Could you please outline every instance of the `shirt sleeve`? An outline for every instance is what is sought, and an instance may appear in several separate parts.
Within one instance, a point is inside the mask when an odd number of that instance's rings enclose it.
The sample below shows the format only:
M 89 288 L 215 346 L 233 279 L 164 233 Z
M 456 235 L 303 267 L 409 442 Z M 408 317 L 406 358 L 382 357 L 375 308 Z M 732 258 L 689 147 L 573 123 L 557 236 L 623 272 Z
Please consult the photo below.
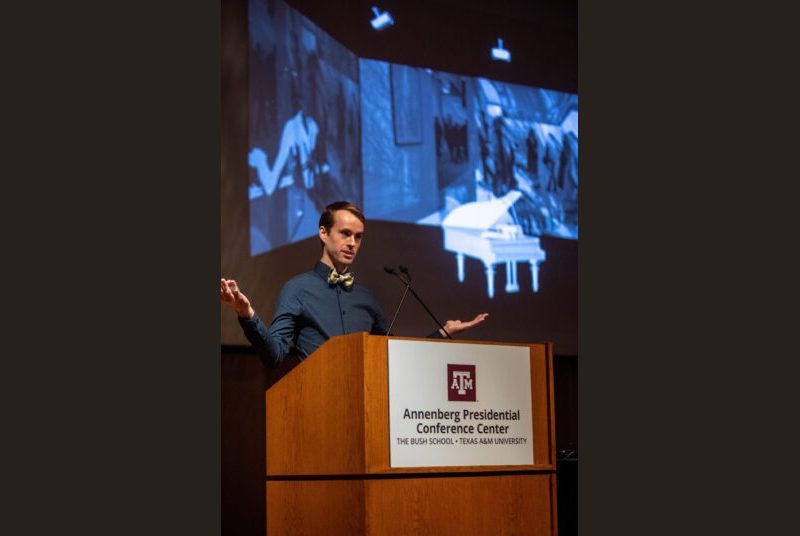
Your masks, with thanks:
M 256 313 L 251 319 L 238 318 L 240 324 L 247 339 L 253 346 L 270 367 L 278 367 L 291 350 L 298 321 L 302 313 L 302 305 L 296 293 L 292 289 L 284 287 L 278 299 L 274 317 L 270 326 L 266 326 Z

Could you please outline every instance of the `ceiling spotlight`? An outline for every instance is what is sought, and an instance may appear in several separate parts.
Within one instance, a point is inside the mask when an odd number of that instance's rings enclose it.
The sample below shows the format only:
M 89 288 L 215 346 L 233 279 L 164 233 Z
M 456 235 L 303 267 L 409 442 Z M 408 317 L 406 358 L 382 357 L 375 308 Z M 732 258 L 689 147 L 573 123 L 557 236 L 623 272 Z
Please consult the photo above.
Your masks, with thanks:
M 511 61 L 511 55 L 509 51 L 503 48 L 503 42 L 502 38 L 498 38 L 498 46 L 491 49 L 491 57 L 496 60 L 499 60 L 509 62 Z
M 392 25 L 394 21 L 392 17 L 387 10 L 381 13 L 377 7 L 372 7 L 372 10 L 375 16 L 371 21 L 371 24 L 374 29 L 378 31 L 383 29 L 388 26 Z

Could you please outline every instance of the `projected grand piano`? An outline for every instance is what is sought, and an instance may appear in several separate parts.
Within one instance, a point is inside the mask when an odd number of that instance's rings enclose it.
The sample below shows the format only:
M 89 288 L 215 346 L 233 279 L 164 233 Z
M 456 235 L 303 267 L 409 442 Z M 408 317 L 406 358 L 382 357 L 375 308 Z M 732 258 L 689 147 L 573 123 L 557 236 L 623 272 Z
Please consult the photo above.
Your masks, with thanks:
M 540 238 L 524 235 L 521 226 L 516 224 L 510 211 L 511 207 L 523 195 L 518 191 L 512 191 L 501 198 L 492 200 L 467 203 L 452 210 L 442 222 L 445 249 L 456 254 L 459 283 L 464 281 L 464 255 L 482 260 L 485 266 L 488 296 L 493 299 L 494 289 L 495 263 L 506 262 L 506 280 L 505 291 L 509 293 L 520 291 L 517 276 L 517 262 L 528 262 L 531 268 L 532 278 L 532 290 L 538 293 L 538 265 L 546 259 L 545 251 L 540 247 Z

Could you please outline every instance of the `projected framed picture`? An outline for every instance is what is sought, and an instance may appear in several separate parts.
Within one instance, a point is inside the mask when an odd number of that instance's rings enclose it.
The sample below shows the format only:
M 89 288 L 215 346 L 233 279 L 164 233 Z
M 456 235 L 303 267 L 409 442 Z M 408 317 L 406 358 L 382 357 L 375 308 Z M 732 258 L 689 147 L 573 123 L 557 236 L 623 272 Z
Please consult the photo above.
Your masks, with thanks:
M 411 145 L 423 143 L 422 130 L 422 116 L 420 108 L 421 96 L 419 73 L 417 69 L 403 65 L 391 64 L 390 72 L 394 135 L 396 145 Z

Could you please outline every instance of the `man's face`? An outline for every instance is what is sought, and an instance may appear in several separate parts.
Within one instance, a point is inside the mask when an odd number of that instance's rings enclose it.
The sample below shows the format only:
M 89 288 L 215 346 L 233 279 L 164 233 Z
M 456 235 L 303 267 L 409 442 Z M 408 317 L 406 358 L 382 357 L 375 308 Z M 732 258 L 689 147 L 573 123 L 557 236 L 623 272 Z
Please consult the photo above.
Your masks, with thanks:
M 342 271 L 353 263 L 361 243 L 364 231 L 364 224 L 353 214 L 346 210 L 339 210 L 334 213 L 334 221 L 330 230 L 320 227 L 319 236 L 324 244 L 322 262 L 328 260 L 337 270 Z

